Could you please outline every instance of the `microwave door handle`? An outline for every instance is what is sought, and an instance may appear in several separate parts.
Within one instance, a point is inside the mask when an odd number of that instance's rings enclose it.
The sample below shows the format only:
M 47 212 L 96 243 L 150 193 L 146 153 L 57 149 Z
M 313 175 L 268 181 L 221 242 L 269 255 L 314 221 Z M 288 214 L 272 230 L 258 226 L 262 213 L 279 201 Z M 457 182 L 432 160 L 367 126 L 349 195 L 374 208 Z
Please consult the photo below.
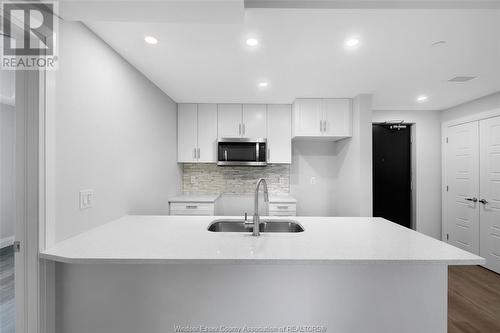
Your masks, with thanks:
M 228 154 L 227 150 L 224 150 L 224 158 L 226 162 L 228 159 Z
M 256 143 L 256 162 L 259 162 L 259 154 L 260 156 L 259 151 L 259 143 Z

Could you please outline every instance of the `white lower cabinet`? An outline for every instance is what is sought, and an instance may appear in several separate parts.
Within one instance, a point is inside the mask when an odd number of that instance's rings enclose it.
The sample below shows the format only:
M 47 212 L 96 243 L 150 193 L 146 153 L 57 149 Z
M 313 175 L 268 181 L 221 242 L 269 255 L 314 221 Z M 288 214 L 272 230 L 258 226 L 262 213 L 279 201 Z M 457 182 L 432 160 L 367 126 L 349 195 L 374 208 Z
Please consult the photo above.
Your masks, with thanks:
M 295 200 L 278 200 L 270 198 L 269 203 L 269 216 L 296 216 L 296 204 Z

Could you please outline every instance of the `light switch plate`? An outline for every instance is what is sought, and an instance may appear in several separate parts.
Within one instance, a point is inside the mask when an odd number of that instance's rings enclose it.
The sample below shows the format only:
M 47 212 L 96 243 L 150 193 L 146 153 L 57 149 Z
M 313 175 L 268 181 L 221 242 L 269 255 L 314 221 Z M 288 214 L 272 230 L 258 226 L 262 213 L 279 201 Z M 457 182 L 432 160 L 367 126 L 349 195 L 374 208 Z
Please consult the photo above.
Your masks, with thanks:
M 316 184 L 316 176 L 315 178 L 314 176 L 310 178 L 310 184 L 312 185 Z
M 94 192 L 91 188 L 86 190 L 82 190 L 79 192 L 79 196 L 80 210 L 88 209 L 92 207 L 93 205 L 94 196 Z

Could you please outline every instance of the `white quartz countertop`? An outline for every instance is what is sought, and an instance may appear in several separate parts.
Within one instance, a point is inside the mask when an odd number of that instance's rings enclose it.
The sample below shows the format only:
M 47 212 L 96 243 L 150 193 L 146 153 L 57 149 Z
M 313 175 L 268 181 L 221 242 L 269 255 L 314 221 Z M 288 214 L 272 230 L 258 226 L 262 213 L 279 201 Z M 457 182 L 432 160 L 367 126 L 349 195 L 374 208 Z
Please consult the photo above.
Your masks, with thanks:
M 484 259 L 475 255 L 380 218 L 357 217 L 300 217 L 292 218 L 304 227 L 305 231 L 300 233 L 263 233 L 257 238 L 248 233 L 218 233 L 206 231 L 209 223 L 216 219 L 226 219 L 231 217 L 195 216 L 126 216 L 58 243 L 40 254 L 42 258 L 68 263 L 258 263 L 266 264 L 281 263 L 322 263 L 326 264 L 359 263 L 419 263 L 430 264 L 435 263 L 449 265 L 457 264 L 464 265 L 483 264 Z M 277 220 L 285 218 L 272 218 Z
M 184 194 L 169 198 L 169 202 L 180 202 L 178 203 L 185 202 L 201 202 L 214 203 L 220 196 L 220 194 Z

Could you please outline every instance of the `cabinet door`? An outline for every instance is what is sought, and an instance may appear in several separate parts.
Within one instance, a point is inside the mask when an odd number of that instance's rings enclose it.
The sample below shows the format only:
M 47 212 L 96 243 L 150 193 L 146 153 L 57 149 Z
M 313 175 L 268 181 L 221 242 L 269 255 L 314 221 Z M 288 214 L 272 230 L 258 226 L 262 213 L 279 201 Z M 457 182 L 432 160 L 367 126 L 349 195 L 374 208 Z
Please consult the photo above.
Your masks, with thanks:
M 323 99 L 323 120 L 324 118 L 323 133 L 324 136 L 341 137 L 347 137 L 352 136 L 352 118 L 351 99 Z
M 266 138 L 267 134 L 267 116 L 266 118 L 267 109 L 266 105 L 260 104 L 243 104 L 242 121 L 243 125 L 242 132 L 242 137 L 251 138 Z
M 447 131 L 448 141 L 446 145 L 446 173 L 448 189 L 446 200 L 446 214 L 447 232 L 449 237 L 448 242 L 453 245 L 475 254 L 479 254 L 479 203 L 472 200 L 479 197 L 479 140 L 478 121 L 449 127 Z
M 267 105 L 267 121 L 268 131 L 267 135 L 268 153 L 268 163 L 284 163 L 291 164 L 291 105 Z
M 322 135 L 322 130 L 323 110 L 322 99 L 297 99 L 294 104 L 293 115 L 293 123 L 294 137 L 317 137 Z
M 196 162 L 197 133 L 197 104 L 178 104 L 178 139 L 177 162 Z
M 198 162 L 209 163 L 216 163 L 217 135 L 217 104 L 198 104 Z
M 480 255 L 486 259 L 486 267 L 500 274 L 500 117 L 496 117 L 480 121 L 480 200 L 486 200 L 479 204 L 480 216 Z
M 218 137 L 229 138 L 236 138 L 241 137 L 242 129 L 242 104 L 218 104 Z

